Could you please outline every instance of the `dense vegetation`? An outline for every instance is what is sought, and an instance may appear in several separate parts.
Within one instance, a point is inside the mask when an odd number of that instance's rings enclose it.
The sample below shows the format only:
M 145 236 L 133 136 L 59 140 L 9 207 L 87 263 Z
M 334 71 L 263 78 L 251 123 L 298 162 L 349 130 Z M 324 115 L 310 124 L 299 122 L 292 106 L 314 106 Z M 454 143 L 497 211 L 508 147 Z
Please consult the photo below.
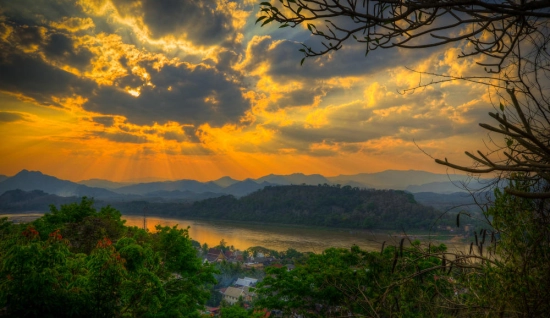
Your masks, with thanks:
M 403 191 L 387 190 L 367 190 L 358 188 L 323 185 L 316 186 L 302 185 L 270 186 L 238 199 L 232 196 L 225 196 L 184 204 L 168 204 L 137 202 L 130 202 L 115 206 L 126 213 L 141 213 L 146 205 L 148 215 L 168 215 L 173 217 L 200 218 L 220 220 L 231 220 L 324 226 L 370 229 L 430 229 L 436 220 L 449 223 L 449 219 L 445 217 L 441 220 L 441 214 L 430 207 L 423 206 L 415 201 L 413 195 Z
M 255 305 L 283 311 L 287 315 L 297 314 L 307 317 L 485 317 L 546 317 L 550 309 L 550 248 L 548 240 L 550 230 L 543 220 L 547 217 L 548 201 L 517 197 L 496 189 L 495 194 L 495 204 L 484 212 L 492 227 L 477 232 L 468 253 L 448 251 L 444 245 L 433 246 L 415 241 L 408 245 L 405 238 L 396 246 L 382 246 L 381 252 L 365 252 L 356 247 L 349 249 L 329 249 L 320 254 L 310 254 L 290 272 L 279 268 L 269 268 L 259 290 L 260 298 Z M 522 191 L 529 191 L 520 175 L 510 186 Z M 458 215 L 456 225 L 460 227 L 460 218 L 466 215 Z
M 135 317 L 139 316 L 172 317 L 190 317 L 199 316 L 199 310 L 209 297 L 208 285 L 215 283 L 212 267 L 202 264 L 185 229 L 158 226 L 154 234 L 135 227 L 126 227 L 118 211 L 108 206 L 95 211 L 90 200 L 83 198 L 79 204 L 62 205 L 60 209 L 51 206 L 51 212 L 29 224 L 12 224 L 5 218 L 0 220 L 0 307 L 9 317 Z
M 303 254 L 291 249 L 285 252 L 270 251 L 260 247 L 252 247 L 246 253 L 260 252 L 278 256 L 282 264 L 292 264 L 296 267 L 290 271 L 284 266 L 268 267 L 256 291 L 258 298 L 247 311 L 239 301 L 234 307 L 221 308 L 222 317 L 261 317 L 265 311 L 280 310 L 285 316 L 300 315 L 307 317 L 465 317 L 490 316 L 517 317 L 544 317 L 550 310 L 550 248 L 547 243 L 549 229 L 541 220 L 547 209 L 546 201 L 517 197 L 496 189 L 494 205 L 484 213 L 493 226 L 477 233 L 468 253 L 448 251 L 444 245 L 434 245 L 403 239 L 395 246 L 382 245 L 380 252 L 366 252 L 354 246 L 349 249 L 328 249 L 320 254 L 309 253 Z M 115 316 L 174 317 L 200 316 L 199 310 L 206 303 L 220 303 L 219 294 L 210 292 L 216 283 L 233 280 L 244 273 L 239 264 L 217 264 L 219 270 L 215 280 L 215 268 L 201 263 L 186 230 L 159 226 L 154 234 L 135 227 L 125 227 L 118 211 L 108 206 L 95 211 L 90 200 L 84 199 L 78 204 L 63 205 L 60 209 L 51 206 L 51 212 L 29 224 L 12 224 L 5 219 L 0 220 L 0 309 L 0 313 L 15 317 L 69 317 L 76 316 L 109 317 Z M 529 192 L 519 175 L 510 186 Z M 268 189 L 260 195 L 273 196 L 275 192 Z M 457 226 L 466 215 L 462 214 L 456 218 Z M 284 202 L 283 191 L 277 201 Z M 352 192 L 358 190 L 340 189 Z
M 145 201 L 111 202 L 109 203 L 124 214 L 141 214 L 154 215 L 175 217 L 279 223 L 351 228 L 400 230 L 419 229 L 430 229 L 436 220 L 438 225 L 447 225 L 452 223 L 447 215 L 443 216 L 433 208 L 417 203 L 412 194 L 395 190 L 378 190 L 353 188 L 349 186 L 330 186 L 325 184 L 317 186 L 303 185 L 279 186 L 269 186 L 241 198 L 236 198 L 230 195 L 193 202 L 149 202 Z M 65 204 L 79 199 L 74 197 L 66 198 L 50 195 L 38 190 L 27 192 L 13 189 L 0 196 L 0 209 L 9 212 L 34 210 L 39 211 L 50 199 L 51 204 Z M 100 205 L 108 203 L 99 201 Z
M 5 212 L 16 212 L 39 211 L 45 211 L 51 204 L 58 206 L 62 204 L 68 204 L 78 202 L 80 198 L 74 197 L 62 197 L 55 195 L 46 193 L 40 190 L 25 191 L 17 189 L 4 192 L 0 196 L 0 211 Z

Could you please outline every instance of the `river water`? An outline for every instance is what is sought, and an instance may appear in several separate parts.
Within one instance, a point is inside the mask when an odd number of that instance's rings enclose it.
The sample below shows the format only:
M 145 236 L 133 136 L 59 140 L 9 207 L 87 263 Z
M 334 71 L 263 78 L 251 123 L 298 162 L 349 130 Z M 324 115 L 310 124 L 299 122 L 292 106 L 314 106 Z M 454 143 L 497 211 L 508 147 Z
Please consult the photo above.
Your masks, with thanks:
M 364 249 L 372 251 L 379 251 L 384 241 L 388 244 L 398 244 L 402 236 L 397 233 L 389 231 L 372 231 L 324 228 L 297 226 L 265 224 L 256 224 L 233 222 L 225 222 L 150 217 L 146 218 L 146 227 L 153 232 L 155 225 L 172 226 L 177 224 L 180 228 L 189 226 L 189 234 L 191 238 L 201 243 L 207 243 L 209 247 L 218 245 L 222 239 L 230 246 L 243 250 L 249 247 L 260 246 L 279 251 L 284 251 L 290 247 L 302 252 L 312 252 L 319 253 L 328 248 L 333 247 L 349 248 L 354 244 Z M 143 227 L 143 217 L 126 215 L 122 217 L 127 221 L 127 225 Z M 465 244 L 452 240 L 453 235 L 445 236 L 438 235 L 438 239 L 451 247 L 461 247 Z M 413 239 L 417 238 L 425 242 L 432 241 L 433 237 L 425 235 L 409 235 Z
M 179 229 L 189 227 L 189 234 L 191 238 L 201 243 L 207 243 L 209 247 L 218 245 L 223 238 L 228 246 L 232 245 L 236 248 L 242 250 L 255 246 L 261 246 L 282 252 L 290 247 L 302 252 L 312 252 L 319 253 L 330 247 L 336 247 L 349 248 L 355 244 L 364 249 L 372 251 L 378 251 L 385 240 L 387 246 L 391 244 L 398 244 L 402 236 L 398 233 L 390 231 L 372 231 L 341 229 L 336 229 L 283 225 L 245 223 L 179 219 L 160 217 L 147 217 L 145 223 L 148 230 L 153 232 L 157 224 L 168 226 L 178 225 Z M 458 241 L 451 235 L 446 236 L 438 235 L 437 242 L 442 242 L 448 245 L 450 249 L 464 249 L 465 243 Z M 5 215 L 16 221 L 27 222 L 41 216 L 41 214 L 11 214 Z M 123 215 L 126 225 L 144 227 L 143 217 L 139 216 Z M 425 243 L 437 241 L 430 234 L 417 235 L 408 235 L 412 239 L 419 239 Z

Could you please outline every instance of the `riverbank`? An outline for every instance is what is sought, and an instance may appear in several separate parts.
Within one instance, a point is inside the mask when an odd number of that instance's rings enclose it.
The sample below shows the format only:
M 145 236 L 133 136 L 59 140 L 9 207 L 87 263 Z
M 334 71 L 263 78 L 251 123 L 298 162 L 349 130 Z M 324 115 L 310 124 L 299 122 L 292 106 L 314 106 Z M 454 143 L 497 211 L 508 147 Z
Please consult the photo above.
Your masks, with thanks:
M 385 242 L 385 246 L 392 245 L 398 245 L 402 238 L 407 237 L 406 243 L 417 239 L 426 244 L 446 244 L 450 250 L 464 250 L 468 243 L 464 239 L 452 234 L 433 233 L 422 231 L 402 233 L 386 230 L 366 230 L 285 224 L 279 224 L 256 222 L 246 222 L 193 219 L 188 218 L 184 219 L 161 217 L 146 217 L 146 228 L 153 233 L 157 224 L 165 226 L 173 226 L 177 224 L 181 228 L 190 227 L 189 232 L 191 238 L 201 243 L 206 243 L 210 246 L 217 246 L 222 239 L 236 248 L 243 250 L 253 246 L 262 246 L 274 250 L 283 251 L 289 248 L 293 248 L 301 252 L 312 252 L 319 253 L 330 247 L 348 248 L 355 245 L 370 251 L 378 251 Z M 6 216 L 19 222 L 30 222 L 44 214 L 33 211 L 26 213 L 2 214 L 0 217 Z M 126 225 L 144 227 L 143 215 L 123 214 L 122 218 L 126 220 Z

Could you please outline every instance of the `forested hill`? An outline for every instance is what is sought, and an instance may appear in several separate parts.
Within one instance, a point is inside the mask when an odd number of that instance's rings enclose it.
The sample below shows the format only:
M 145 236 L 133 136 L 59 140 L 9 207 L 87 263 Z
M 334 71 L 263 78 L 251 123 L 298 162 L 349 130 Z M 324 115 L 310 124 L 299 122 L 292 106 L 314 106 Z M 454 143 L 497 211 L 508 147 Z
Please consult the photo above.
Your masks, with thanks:
M 428 229 L 439 218 L 441 213 L 430 207 L 423 206 L 415 201 L 413 195 L 402 191 L 390 190 L 368 190 L 350 187 L 324 186 L 294 185 L 290 186 L 270 186 L 246 196 L 238 199 L 232 196 L 224 196 L 200 201 L 187 205 L 181 205 L 181 210 L 171 216 L 202 218 L 222 220 L 236 220 L 338 227 L 373 229 Z M 154 212 L 161 212 L 151 205 L 149 211 Z

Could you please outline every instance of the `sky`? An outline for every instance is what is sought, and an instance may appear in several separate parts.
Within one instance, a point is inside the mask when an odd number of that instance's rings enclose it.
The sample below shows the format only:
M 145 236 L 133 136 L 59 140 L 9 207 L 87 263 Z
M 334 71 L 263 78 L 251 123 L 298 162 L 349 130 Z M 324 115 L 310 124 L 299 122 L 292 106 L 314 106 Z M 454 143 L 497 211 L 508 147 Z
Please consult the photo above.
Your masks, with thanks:
M 75 181 L 96 178 L 116 181 L 193 179 L 204 181 L 230 176 L 236 179 L 257 178 L 268 174 L 315 173 L 327 176 L 411 169 L 445 173 L 447 169 L 434 163 L 433 158 L 446 158 L 460 164 L 472 164 L 463 151 L 485 150 L 491 140 L 477 124 L 489 121 L 487 113 L 493 110 L 494 97 L 485 86 L 466 82 L 443 83 L 412 91 L 405 91 L 431 79 L 410 70 L 462 76 L 477 72 L 476 58 L 457 59 L 467 43 L 457 43 L 428 50 L 397 49 L 373 51 L 366 58 L 364 44 L 349 42 L 338 52 L 307 59 L 301 67 L 300 43 L 318 44 L 305 27 L 279 29 L 277 24 L 257 25 L 259 0 L 165 0 L 17 0 L 0 0 L 0 174 L 13 175 L 23 169 L 35 170 L 64 179 Z

